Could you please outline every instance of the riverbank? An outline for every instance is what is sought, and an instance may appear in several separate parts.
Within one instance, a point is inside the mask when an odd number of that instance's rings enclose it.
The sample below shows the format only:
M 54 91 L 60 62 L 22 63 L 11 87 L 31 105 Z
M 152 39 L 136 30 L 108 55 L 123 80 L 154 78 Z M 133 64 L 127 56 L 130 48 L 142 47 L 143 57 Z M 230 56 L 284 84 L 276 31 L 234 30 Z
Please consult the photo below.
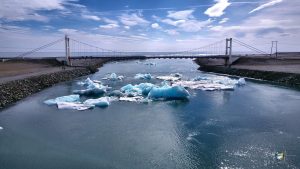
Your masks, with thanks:
M 30 95 L 38 92 L 46 88 L 54 85 L 58 83 L 68 81 L 78 77 L 85 76 L 96 72 L 98 68 L 107 62 L 112 61 L 108 59 L 98 59 L 93 61 L 93 64 L 85 65 L 74 67 L 63 67 L 61 63 L 56 61 L 55 59 L 46 60 L 40 59 L 35 59 L 31 60 L 29 59 L 27 60 L 12 60 L 5 62 L 1 62 L 0 77 L 0 109 L 1 109 Z
M 268 81 L 281 85 L 287 86 L 300 89 L 300 59 L 298 58 L 287 59 L 285 58 L 276 59 L 272 58 L 243 58 L 236 61 L 231 67 L 227 67 L 219 65 L 205 65 L 197 59 L 194 61 L 200 66 L 198 70 L 209 72 L 240 76 L 245 77 Z

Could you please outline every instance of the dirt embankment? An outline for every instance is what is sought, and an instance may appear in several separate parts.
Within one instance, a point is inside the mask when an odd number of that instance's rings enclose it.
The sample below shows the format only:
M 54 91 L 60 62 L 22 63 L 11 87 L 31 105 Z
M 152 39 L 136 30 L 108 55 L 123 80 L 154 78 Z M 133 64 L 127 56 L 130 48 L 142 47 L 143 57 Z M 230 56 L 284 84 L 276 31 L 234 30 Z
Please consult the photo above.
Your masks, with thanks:
M 300 89 L 300 58 L 296 57 L 291 58 L 241 58 L 235 62 L 229 67 L 222 66 L 218 65 L 204 65 L 203 62 L 196 59 L 195 62 L 200 66 L 198 70 L 209 72 L 240 76 L 264 80 L 276 83 L 282 85 L 288 86 Z

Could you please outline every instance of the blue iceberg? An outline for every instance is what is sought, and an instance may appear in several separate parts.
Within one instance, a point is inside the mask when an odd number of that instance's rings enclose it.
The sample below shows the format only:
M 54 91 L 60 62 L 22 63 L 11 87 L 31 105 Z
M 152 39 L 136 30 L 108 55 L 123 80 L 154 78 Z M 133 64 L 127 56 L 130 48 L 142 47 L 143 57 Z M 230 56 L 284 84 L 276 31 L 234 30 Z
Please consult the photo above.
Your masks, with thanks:
M 153 87 L 150 91 L 148 95 L 148 98 L 158 100 L 156 99 L 171 100 L 176 100 L 189 99 L 187 98 L 191 95 L 189 93 L 184 87 L 180 86 L 174 86 L 164 85 L 166 86 L 158 87 Z
M 44 101 L 45 104 L 50 105 L 55 105 L 59 102 L 76 102 L 80 101 L 80 96 L 78 95 L 67 95 L 69 96 L 64 96 L 58 97 L 54 99 L 51 99 Z
M 151 80 L 152 78 L 151 74 L 147 73 L 148 74 L 142 74 L 138 73 L 140 74 L 136 74 L 134 78 L 136 79 L 140 79 Z
M 124 85 L 121 89 L 121 91 L 128 95 L 134 96 L 141 95 L 148 95 L 148 94 L 150 91 L 155 85 L 150 83 L 141 83 L 137 85 L 135 85 L 129 84 L 125 86 Z

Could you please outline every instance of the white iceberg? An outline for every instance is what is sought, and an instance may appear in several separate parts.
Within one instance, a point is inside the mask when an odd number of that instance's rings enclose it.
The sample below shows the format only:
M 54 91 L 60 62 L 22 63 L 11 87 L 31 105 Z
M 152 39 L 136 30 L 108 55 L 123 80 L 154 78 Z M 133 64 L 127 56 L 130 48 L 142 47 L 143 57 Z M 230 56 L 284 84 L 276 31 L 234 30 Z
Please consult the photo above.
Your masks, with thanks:
M 92 80 L 89 78 L 87 78 L 87 79 L 83 81 L 77 82 L 78 85 L 83 86 L 87 86 L 91 85 L 95 83 L 102 84 L 102 82 L 97 80 Z
M 99 107 L 106 107 L 110 105 L 110 100 L 112 100 L 108 97 L 100 97 L 102 98 L 94 99 L 89 99 L 83 102 L 84 105 L 93 105 Z
M 79 102 L 58 102 L 57 105 L 58 109 L 65 109 L 80 110 L 84 110 L 91 109 L 95 107 L 95 105 L 91 105 L 83 104 Z
M 159 99 L 170 100 L 174 100 L 189 99 L 187 98 L 191 95 L 189 93 L 184 87 L 180 86 L 172 86 L 164 85 L 166 86 L 158 87 L 153 87 L 150 91 L 148 95 L 148 98 L 153 99 Z
M 151 80 L 152 78 L 151 74 L 147 73 L 148 74 L 144 74 L 138 73 L 140 74 L 136 74 L 134 78 L 136 79 L 140 79 Z
M 107 75 L 103 78 L 102 79 L 106 80 L 110 80 L 114 81 L 119 80 L 123 80 L 124 76 L 117 76 L 117 74 L 116 73 L 112 73 Z
M 177 81 L 181 79 L 182 75 L 178 73 L 174 73 L 176 74 L 172 74 L 168 76 L 157 76 L 156 78 L 161 80 L 170 81 Z
M 186 88 L 194 89 L 198 89 L 211 91 L 216 90 L 232 90 L 237 86 L 245 85 L 246 83 L 244 78 L 241 78 L 237 80 L 222 76 L 206 75 L 202 76 L 199 76 L 195 78 L 190 81 L 177 81 L 172 84 L 173 85 L 177 85 L 182 86 Z
M 54 99 L 51 99 L 44 101 L 45 104 L 50 105 L 54 105 L 58 103 L 59 102 L 76 102 L 80 101 L 80 96 L 76 94 L 77 95 L 71 95 L 58 97 Z
M 3 127 L 0 126 L 0 130 L 3 130 Z
M 135 102 L 143 102 L 144 98 L 145 97 L 139 96 L 135 96 L 133 97 L 120 97 L 119 100 L 120 101 Z
M 87 89 L 79 90 L 73 90 L 74 95 L 75 94 L 84 95 L 101 95 L 105 93 L 106 93 L 106 92 L 109 87 L 107 86 L 103 86 L 102 84 L 96 83 L 90 80 L 89 82 L 88 79 L 86 81 Z

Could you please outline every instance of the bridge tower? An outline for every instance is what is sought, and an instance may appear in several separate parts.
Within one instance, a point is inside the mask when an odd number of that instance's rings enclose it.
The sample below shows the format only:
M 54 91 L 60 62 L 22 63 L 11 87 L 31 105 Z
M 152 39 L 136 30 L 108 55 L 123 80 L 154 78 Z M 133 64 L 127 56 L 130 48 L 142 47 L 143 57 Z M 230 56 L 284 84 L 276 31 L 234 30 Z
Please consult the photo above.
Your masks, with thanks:
M 67 65 L 72 66 L 70 55 L 70 42 L 69 44 L 70 39 L 67 34 L 66 36 L 65 34 L 65 53 L 66 57 Z
M 226 38 L 226 47 L 225 54 L 227 57 L 225 60 L 225 64 L 226 66 L 230 66 L 231 62 L 232 50 L 232 38 Z

